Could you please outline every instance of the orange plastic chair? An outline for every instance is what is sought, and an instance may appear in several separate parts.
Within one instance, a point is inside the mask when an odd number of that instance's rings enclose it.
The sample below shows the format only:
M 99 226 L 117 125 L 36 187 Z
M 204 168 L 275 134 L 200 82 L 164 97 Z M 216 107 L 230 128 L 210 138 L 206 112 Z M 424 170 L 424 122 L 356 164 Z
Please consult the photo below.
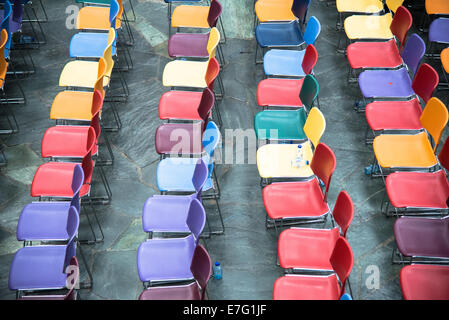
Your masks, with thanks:
M 431 15 L 435 14 L 442 15 L 448 15 L 449 13 L 449 1 L 445 0 L 426 0 L 425 2 L 425 6 L 427 14 Z
M 110 7 L 100 6 L 86 6 L 81 8 L 79 12 L 77 17 L 76 28 L 82 30 L 86 29 L 95 30 L 108 30 L 111 28 L 110 15 Z M 123 4 L 123 0 L 117 0 L 119 6 L 119 10 L 116 18 L 115 25 L 115 29 L 120 29 L 122 25 L 122 21 L 124 10 Z
M 445 80 L 444 85 L 448 86 L 449 88 L 449 82 L 448 78 L 449 70 L 449 48 L 445 48 L 441 53 L 441 60 L 443 71 L 443 76 Z M 448 102 L 449 104 L 449 100 L 448 98 Z
M 291 10 L 293 2 L 293 0 L 258 0 L 255 5 L 255 11 L 257 18 L 260 22 L 279 21 L 292 21 L 296 19 L 294 15 Z

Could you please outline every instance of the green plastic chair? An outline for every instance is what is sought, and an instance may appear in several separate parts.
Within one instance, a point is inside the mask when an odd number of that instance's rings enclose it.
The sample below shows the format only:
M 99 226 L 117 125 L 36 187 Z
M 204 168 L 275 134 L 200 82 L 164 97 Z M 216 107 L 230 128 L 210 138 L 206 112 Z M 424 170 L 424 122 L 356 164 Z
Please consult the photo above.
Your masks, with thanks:
M 84 5 L 102 5 L 109 6 L 110 4 L 110 0 L 76 0 L 76 3 L 80 3 Z M 132 12 L 133 16 L 133 19 L 128 19 L 126 15 L 126 11 L 125 9 L 124 16 L 125 23 L 127 21 L 131 22 L 135 22 L 136 21 L 136 17 L 132 0 L 129 0 L 130 8 Z
M 319 90 L 319 86 L 317 81 L 313 75 L 307 75 L 304 80 L 299 96 L 303 105 L 302 107 L 296 110 L 267 110 L 257 113 L 255 117 L 254 126 L 256 133 L 256 137 L 259 139 L 272 140 L 306 140 L 307 137 L 303 129 L 307 118 L 307 110 L 311 109 L 318 95 Z

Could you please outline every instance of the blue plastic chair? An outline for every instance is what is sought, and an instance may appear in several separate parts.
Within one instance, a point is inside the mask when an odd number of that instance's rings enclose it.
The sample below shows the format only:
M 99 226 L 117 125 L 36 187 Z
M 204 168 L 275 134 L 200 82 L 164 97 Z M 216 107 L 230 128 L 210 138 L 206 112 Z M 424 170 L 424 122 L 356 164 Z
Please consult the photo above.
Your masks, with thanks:
M 71 58 L 98 58 L 102 57 L 108 42 L 108 32 L 101 33 L 97 32 L 79 32 L 72 37 L 70 44 L 69 54 Z M 111 28 L 115 29 L 116 25 L 116 19 L 120 8 L 117 0 L 111 0 L 109 20 L 111 24 Z M 114 56 L 117 54 L 116 49 L 117 33 L 116 38 L 113 45 L 112 50 L 112 55 Z
M 302 30 L 306 20 L 307 12 L 310 0 L 294 0 L 292 8 L 292 12 L 297 19 L 296 21 L 277 23 L 262 23 L 257 26 L 255 30 L 255 36 L 257 41 L 256 52 L 256 63 L 258 63 L 257 58 L 258 45 L 263 48 L 280 47 L 297 47 L 304 44 L 304 38 Z
M 301 67 L 304 56 L 306 50 L 292 50 L 272 49 L 265 54 L 263 62 L 264 64 L 264 71 L 267 76 L 281 76 L 304 77 L 305 75 Z M 308 22 L 304 34 L 304 41 L 306 45 L 314 44 L 321 31 L 321 25 L 318 19 L 313 15 Z
M 353 300 L 351 296 L 348 294 L 346 293 L 342 295 L 340 299 L 341 300 Z
M 10 21 L 12 12 L 12 6 L 9 0 L 6 0 L 4 3 L 3 15 L 3 19 L 1 23 L 1 28 L 6 30 L 8 34 L 8 38 L 7 42 L 5 46 L 5 58 L 8 58 L 11 47 L 12 37 L 10 25 Z

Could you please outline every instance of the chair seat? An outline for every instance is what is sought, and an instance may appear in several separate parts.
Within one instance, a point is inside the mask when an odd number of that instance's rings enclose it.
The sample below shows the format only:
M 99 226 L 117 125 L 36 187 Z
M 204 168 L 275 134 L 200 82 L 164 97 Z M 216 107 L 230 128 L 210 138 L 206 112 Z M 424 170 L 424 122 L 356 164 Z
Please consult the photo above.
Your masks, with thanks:
M 168 53 L 170 57 L 189 57 L 208 58 L 209 54 L 207 50 L 207 46 L 209 38 L 209 34 L 205 34 L 181 33 L 176 33 L 169 38 L 168 45 Z
M 279 79 L 271 78 L 260 81 L 257 88 L 257 97 L 258 105 L 263 107 L 268 106 L 278 106 L 299 107 L 303 105 L 299 97 L 300 92 L 304 79 Z
M 329 212 L 329 207 L 325 201 L 318 179 L 314 178 L 310 180 L 302 182 L 293 182 L 273 183 L 265 187 L 262 192 L 264 205 L 268 215 L 271 219 L 292 218 L 306 218 L 308 217 L 315 218 L 323 216 Z
M 310 165 L 313 156 L 312 148 L 310 142 L 306 142 L 302 144 L 302 154 L 304 162 L 303 166 L 297 167 L 292 165 L 292 162 L 297 158 L 298 148 L 298 144 L 267 144 L 260 147 L 257 151 L 257 167 L 261 178 L 303 178 L 312 176 L 314 174 L 309 165 L 305 165 L 305 161 L 309 161 Z
M 198 158 L 165 158 L 159 162 L 156 174 L 156 178 L 158 189 L 165 192 L 196 192 L 192 180 L 192 179 Z M 201 190 L 206 191 L 214 187 L 210 176 Z M 209 163 L 209 157 L 202 158 L 206 163 Z
M 201 296 L 198 285 L 195 281 L 187 285 L 175 286 L 154 287 L 144 290 L 140 296 L 139 295 L 139 300 L 201 300 Z
M 258 0 L 255 4 L 255 12 L 259 21 L 261 22 L 276 21 L 292 21 L 296 19 L 294 15 L 291 10 L 293 2 L 293 0 L 282 1 L 266 0 Z
M 190 203 L 192 199 L 191 196 L 172 196 L 168 197 L 162 196 L 160 197 L 152 197 L 148 198 L 144 205 L 142 219 L 142 224 L 144 232 L 153 232 L 157 231 L 162 232 L 183 232 L 190 233 L 190 230 L 186 223 Z
M 38 167 L 33 179 L 31 189 L 31 197 L 52 197 L 73 198 L 73 192 L 71 187 L 74 167 L 79 163 L 55 162 L 47 162 Z M 80 197 L 88 194 L 92 177 L 86 176 L 80 191 Z
M 65 258 L 66 252 L 66 246 L 62 245 L 54 245 L 50 246 L 42 246 L 26 247 L 19 249 L 15 255 L 10 268 L 9 279 L 9 287 L 11 290 L 38 289 L 60 289 L 66 287 L 67 274 L 64 273 Z
M 87 121 L 92 121 L 92 112 L 93 92 L 73 91 L 62 91 L 56 95 L 51 107 L 50 115 L 50 119 L 54 120 L 61 119 L 65 119 Z
M 59 81 L 59 86 L 64 87 L 76 87 L 91 88 L 93 89 L 97 80 L 98 66 L 99 63 L 93 61 L 75 60 L 67 63 L 64 67 L 61 73 Z M 105 76 L 103 82 L 104 87 L 109 85 L 109 77 Z
M 272 49 L 267 52 L 264 57 L 263 61 L 265 74 L 269 76 L 283 76 L 302 77 L 306 76 L 301 65 L 304 58 L 305 50 L 297 51 L 299 50 L 288 50 Z
M 399 250 L 404 256 L 411 257 L 415 256 L 449 258 L 449 219 L 407 217 L 403 217 L 395 221 L 394 228 L 394 232 L 397 246 Z
M 26 205 L 20 215 L 17 227 L 17 240 L 20 241 L 47 240 L 57 240 L 61 241 L 68 240 L 70 236 L 67 231 L 67 224 L 69 209 L 71 205 L 70 202 L 64 202 L 34 202 Z
M 400 274 L 401 289 L 405 300 L 449 300 L 449 266 L 429 265 L 409 265 L 402 268 Z
M 301 109 L 292 111 L 290 110 L 267 110 L 257 113 L 255 117 L 254 123 L 257 139 L 287 140 L 303 140 L 308 139 L 303 130 L 307 115 L 305 111 L 302 107 Z
M 90 6 L 86 6 L 81 8 L 78 14 L 76 28 L 78 29 L 103 30 L 107 30 L 111 28 L 111 24 L 109 20 L 110 11 L 110 7 Z M 121 21 L 118 17 L 116 20 L 116 27 L 117 29 L 121 27 Z
M 273 299 L 276 300 L 339 300 L 340 296 L 340 289 L 337 278 L 334 274 L 329 276 L 317 276 L 295 275 L 287 275 L 277 279 L 274 285 L 273 292 Z
M 420 119 L 422 112 L 421 106 L 418 99 L 417 98 L 407 101 L 376 101 L 367 105 L 365 111 L 367 121 L 371 129 L 375 131 L 384 130 L 421 130 L 422 126 Z
M 161 124 L 156 130 L 155 137 L 155 149 L 158 154 L 200 154 L 203 152 L 201 123 L 190 124 L 178 123 Z
M 59 157 L 78 158 L 82 158 L 89 152 L 87 144 L 88 144 L 88 133 L 91 126 L 54 126 L 46 130 L 43 137 L 41 145 L 41 156 L 45 158 L 48 157 Z M 91 154 L 97 153 L 97 145 L 95 144 Z
M 432 14 L 449 15 L 449 3 L 445 0 L 428 0 L 426 1 L 425 2 L 425 6 L 427 14 L 432 15 Z
M 207 18 L 209 13 L 209 6 L 200 6 L 180 5 L 175 8 L 172 15 L 171 20 L 171 24 L 173 28 L 181 27 L 198 28 L 210 28 Z
M 336 6 L 338 12 L 342 12 L 365 13 L 375 13 L 379 12 L 383 10 L 383 5 L 382 1 L 376 0 L 336 0 Z
M 295 21 L 287 23 L 262 23 L 257 26 L 255 30 L 255 34 L 258 44 L 262 47 L 282 47 L 299 46 L 304 43 L 303 35 L 300 30 L 299 24 Z
M 412 81 L 406 68 L 402 68 L 397 70 L 371 70 L 363 71 L 360 75 L 358 81 L 362 94 L 366 98 L 377 98 L 381 97 L 386 98 L 406 98 L 415 94 L 412 88 Z
M 159 104 L 159 118 L 163 120 L 168 119 L 202 120 L 198 112 L 198 108 L 200 104 L 202 96 L 202 92 L 184 91 L 168 91 L 163 94 L 160 99 Z
M 190 267 L 196 245 L 192 235 L 185 238 L 174 238 L 154 239 L 148 240 L 140 244 L 137 254 L 137 265 L 139 277 L 142 282 L 159 281 L 171 281 L 191 279 L 193 278 Z
M 208 61 L 191 61 L 178 60 L 167 63 L 164 69 L 162 77 L 163 85 L 170 87 L 186 87 L 203 88 L 207 87 L 206 79 L 205 78 L 208 65 Z
M 70 42 L 69 53 L 71 58 L 98 58 L 102 57 L 108 43 L 108 33 L 81 32 L 73 36 Z M 112 49 L 112 55 L 115 56 L 116 54 L 116 48 L 113 44 Z
M 445 43 L 449 43 L 449 18 L 439 18 L 437 19 L 436 19 L 430 24 L 429 29 L 429 41 L 432 42 Z
M 330 260 L 335 244 L 340 235 L 338 228 L 330 229 L 293 228 L 284 231 L 280 234 L 278 244 L 278 250 L 280 266 L 285 269 L 293 268 L 298 269 L 325 270 L 333 270 Z
M 396 135 L 384 134 L 376 137 L 373 142 L 373 148 L 379 165 L 384 168 L 429 168 L 435 166 L 438 162 L 425 132 L 414 135 Z
M 386 181 L 386 190 L 391 203 L 395 208 L 427 208 L 448 209 L 446 201 L 449 197 L 449 183 L 443 170 L 432 173 L 416 172 L 396 172 L 387 176 Z
M 9 32 L 12 34 L 13 34 L 19 31 L 22 27 L 22 17 L 20 17 L 19 21 L 15 21 L 13 18 L 13 14 L 12 12 L 9 18 L 9 28 L 10 28 Z M 0 10 L 0 20 L 1 22 L 4 18 L 4 10 Z
M 390 29 L 390 27 L 392 20 L 392 15 L 388 13 L 380 16 L 374 15 L 353 15 L 345 19 L 344 23 L 344 27 L 347 37 L 352 40 L 361 39 L 392 39 L 393 35 Z
M 357 42 L 350 44 L 347 48 L 347 58 L 352 69 L 367 68 L 395 68 L 401 65 L 403 62 L 401 57 L 395 40 L 391 40 L 386 42 Z

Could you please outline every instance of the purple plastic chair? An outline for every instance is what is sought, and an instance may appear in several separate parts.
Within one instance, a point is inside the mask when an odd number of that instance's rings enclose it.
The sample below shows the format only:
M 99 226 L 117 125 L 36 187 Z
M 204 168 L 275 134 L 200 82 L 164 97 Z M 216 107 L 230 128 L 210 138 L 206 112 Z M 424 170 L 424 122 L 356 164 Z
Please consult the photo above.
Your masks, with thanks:
M 441 218 L 406 217 L 398 218 L 394 225 L 394 232 L 399 253 L 401 257 L 401 261 L 392 261 L 396 263 L 403 263 L 403 257 L 409 257 L 411 263 L 415 257 L 427 259 L 429 263 L 442 259 L 449 259 L 449 217 Z
M 402 68 L 397 70 L 366 70 L 361 73 L 358 80 L 361 91 L 364 98 L 405 98 L 413 96 L 414 92 L 412 86 L 412 79 L 410 78 L 409 71 L 414 75 L 415 75 L 420 62 L 424 55 L 426 50 L 425 42 L 416 34 L 412 34 L 408 40 L 403 52 L 402 57 L 406 68 Z
M 17 239 L 20 241 L 32 241 L 43 240 L 66 241 L 70 240 L 74 230 L 78 229 L 79 222 L 80 202 L 79 193 L 84 181 L 84 172 L 80 165 L 75 165 L 74 170 L 72 183 L 73 197 L 71 201 L 43 202 L 34 202 L 25 206 L 19 218 L 17 230 Z
M 197 280 L 186 285 L 163 286 L 159 287 L 152 287 L 144 290 L 139 297 L 139 300 L 204 300 L 206 291 L 207 285 L 212 273 L 211 271 L 212 265 L 211 259 L 208 253 L 204 247 L 200 245 L 198 245 L 195 250 L 190 268 L 195 280 Z
M 437 18 L 431 23 L 429 27 L 428 40 L 429 42 L 428 55 L 434 58 L 439 56 L 439 52 L 434 54 L 432 48 L 434 43 L 442 44 L 447 46 L 449 43 L 449 18 Z
M 191 195 L 156 195 L 149 198 L 146 200 L 143 210 L 142 219 L 143 231 L 148 232 L 191 232 L 187 224 L 187 219 L 190 206 L 193 199 L 201 200 L 201 191 L 208 177 L 208 168 L 206 163 L 201 159 L 199 159 L 196 165 L 194 173 L 193 172 L 192 182 L 195 188 L 195 192 Z
M 21 291 L 44 290 L 57 290 L 66 288 L 68 276 L 67 269 L 70 263 L 76 255 L 76 243 L 73 236 L 67 245 L 26 246 L 18 250 L 14 257 L 10 268 L 9 279 L 9 289 Z M 21 295 L 18 291 L 18 297 Z
M 184 238 L 173 238 L 151 239 L 140 244 L 137 254 L 137 267 L 139 276 L 144 285 L 148 284 L 150 285 L 154 282 L 173 282 L 193 279 L 193 275 L 190 269 L 194 252 L 199 240 L 200 235 L 204 228 L 206 217 L 204 209 L 200 202 L 196 199 L 193 199 L 190 204 L 189 213 L 187 219 L 187 224 L 192 234 Z

